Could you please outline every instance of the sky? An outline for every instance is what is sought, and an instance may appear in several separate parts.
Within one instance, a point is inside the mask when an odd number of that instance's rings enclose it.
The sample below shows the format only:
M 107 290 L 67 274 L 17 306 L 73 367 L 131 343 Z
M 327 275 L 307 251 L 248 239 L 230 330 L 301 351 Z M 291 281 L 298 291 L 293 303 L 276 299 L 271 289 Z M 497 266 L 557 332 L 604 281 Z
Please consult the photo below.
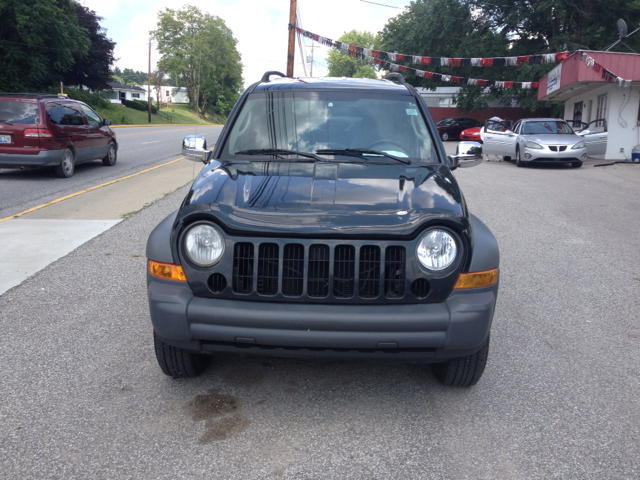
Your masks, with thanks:
M 128 68 L 146 72 L 148 68 L 148 51 L 149 31 L 156 28 L 158 12 L 168 8 L 176 10 L 187 4 L 195 6 L 202 11 L 222 18 L 238 40 L 237 47 L 242 57 L 244 83 L 245 87 L 259 80 L 266 71 L 274 70 L 286 73 L 288 31 L 290 0 L 94 0 L 77 0 L 82 4 L 94 11 L 102 18 L 101 25 L 107 32 L 107 36 L 116 42 L 115 55 L 118 60 L 116 64 L 120 69 Z M 375 33 L 381 31 L 389 19 L 401 13 L 410 0 L 298 0 L 299 26 L 316 34 L 336 40 L 344 33 L 353 29 Z M 313 50 L 314 58 L 313 77 L 327 74 L 326 57 L 330 48 L 321 46 Z M 305 76 L 297 41 L 293 76 Z M 152 71 L 160 56 L 152 45 L 151 65 Z M 320 45 L 303 37 L 303 43 Z M 306 52 L 310 57 L 312 49 L 306 47 Z M 311 72 L 307 63 L 307 76 Z

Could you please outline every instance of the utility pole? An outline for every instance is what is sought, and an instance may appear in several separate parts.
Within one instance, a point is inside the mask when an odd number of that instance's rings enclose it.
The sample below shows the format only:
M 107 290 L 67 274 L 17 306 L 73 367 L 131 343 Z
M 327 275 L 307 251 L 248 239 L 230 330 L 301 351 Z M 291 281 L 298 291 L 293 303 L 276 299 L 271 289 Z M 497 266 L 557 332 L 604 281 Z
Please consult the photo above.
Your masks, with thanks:
M 314 50 L 315 48 L 319 48 L 321 46 L 319 45 L 312 45 L 308 47 L 311 48 L 311 56 L 310 73 L 310 77 L 313 77 L 313 68 Z
M 293 78 L 294 68 L 295 40 L 295 31 L 292 27 L 289 31 L 288 47 L 287 66 L 287 77 Z M 297 0 L 290 0 L 290 13 L 289 24 L 293 26 L 297 25 L 296 24 L 296 20 Z
M 150 86 L 151 64 L 151 37 L 149 40 L 149 51 L 148 72 L 148 96 L 147 94 L 148 100 L 148 123 L 151 123 L 151 97 L 150 92 L 151 94 Z

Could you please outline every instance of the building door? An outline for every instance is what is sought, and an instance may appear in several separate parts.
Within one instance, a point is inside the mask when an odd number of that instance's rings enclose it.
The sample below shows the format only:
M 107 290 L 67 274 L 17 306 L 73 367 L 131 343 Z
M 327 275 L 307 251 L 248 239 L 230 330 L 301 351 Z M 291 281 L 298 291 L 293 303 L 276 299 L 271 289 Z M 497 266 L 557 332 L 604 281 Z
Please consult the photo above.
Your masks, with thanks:
M 596 119 L 606 119 L 607 101 L 607 95 L 605 94 L 597 97 L 597 106 Z M 598 126 L 602 126 L 604 125 L 598 124 Z
M 582 128 L 581 126 L 582 122 L 583 102 L 581 101 L 579 102 L 574 103 L 573 124 L 572 126 L 575 128 Z

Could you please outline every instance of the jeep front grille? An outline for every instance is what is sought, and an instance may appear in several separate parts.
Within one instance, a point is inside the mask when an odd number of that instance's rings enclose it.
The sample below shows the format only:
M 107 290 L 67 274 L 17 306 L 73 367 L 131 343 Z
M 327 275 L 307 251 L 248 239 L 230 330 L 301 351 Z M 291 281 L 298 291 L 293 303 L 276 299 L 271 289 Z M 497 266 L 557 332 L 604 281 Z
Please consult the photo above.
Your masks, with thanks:
M 232 289 L 235 294 L 247 295 L 253 293 L 255 289 L 259 295 L 272 296 L 279 294 L 289 297 L 301 297 L 305 295 L 318 299 L 331 296 L 337 299 L 347 299 L 357 297 L 364 299 L 374 299 L 380 297 L 381 285 L 385 297 L 395 299 L 401 298 L 405 295 L 406 253 L 404 246 L 389 246 L 384 249 L 384 262 L 382 262 L 382 251 L 378 245 L 363 245 L 358 248 L 348 244 L 329 245 L 313 243 L 306 248 L 303 244 L 289 243 L 280 248 L 276 243 L 262 243 L 257 246 L 258 255 L 254 259 L 255 245 L 248 242 L 239 242 L 234 247 Z

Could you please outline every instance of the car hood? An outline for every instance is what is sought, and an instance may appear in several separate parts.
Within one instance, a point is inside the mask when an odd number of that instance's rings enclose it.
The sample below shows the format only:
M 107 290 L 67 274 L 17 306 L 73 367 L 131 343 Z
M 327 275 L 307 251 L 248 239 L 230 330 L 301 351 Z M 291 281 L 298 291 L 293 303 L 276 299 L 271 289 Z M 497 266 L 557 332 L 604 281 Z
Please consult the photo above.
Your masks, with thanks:
M 189 221 L 186 217 L 212 216 L 229 232 L 260 234 L 323 235 L 367 235 L 386 236 L 411 235 L 426 222 L 447 223 L 465 230 L 468 225 L 464 203 L 458 184 L 448 168 L 443 165 L 422 165 L 418 166 L 394 164 L 269 162 L 227 163 L 212 161 L 198 176 L 184 202 L 177 221 Z
M 531 141 L 543 145 L 564 145 L 571 146 L 583 140 L 580 136 L 573 134 L 526 134 L 521 136 L 524 141 Z

